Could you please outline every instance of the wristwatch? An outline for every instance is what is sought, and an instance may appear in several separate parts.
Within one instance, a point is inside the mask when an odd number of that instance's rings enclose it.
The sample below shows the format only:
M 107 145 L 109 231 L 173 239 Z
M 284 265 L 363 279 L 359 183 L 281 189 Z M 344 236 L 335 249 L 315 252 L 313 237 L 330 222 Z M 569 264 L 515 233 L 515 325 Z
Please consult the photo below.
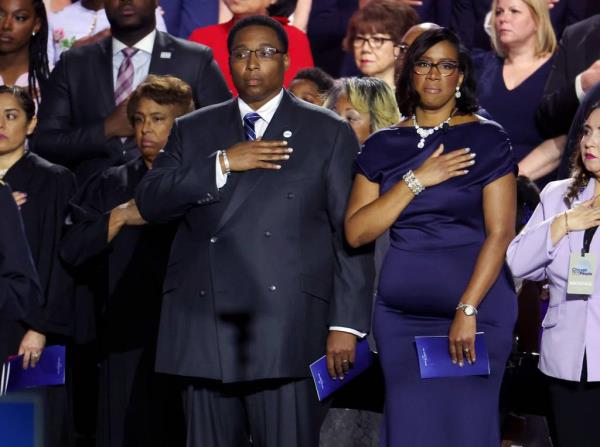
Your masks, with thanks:
M 456 306 L 456 310 L 462 310 L 465 315 L 468 316 L 474 316 L 478 313 L 477 309 L 473 306 L 469 304 L 459 303 L 457 307 Z

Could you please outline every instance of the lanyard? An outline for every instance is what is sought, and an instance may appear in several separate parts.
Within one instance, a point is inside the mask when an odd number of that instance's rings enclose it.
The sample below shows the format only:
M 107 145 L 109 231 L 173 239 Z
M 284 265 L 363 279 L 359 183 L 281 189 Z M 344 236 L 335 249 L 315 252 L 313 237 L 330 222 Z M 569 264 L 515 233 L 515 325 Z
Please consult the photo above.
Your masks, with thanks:
M 589 253 L 590 245 L 595 233 L 598 228 L 598 226 L 594 226 L 585 230 L 582 251 L 582 256 L 586 255 L 585 254 L 585 253 Z

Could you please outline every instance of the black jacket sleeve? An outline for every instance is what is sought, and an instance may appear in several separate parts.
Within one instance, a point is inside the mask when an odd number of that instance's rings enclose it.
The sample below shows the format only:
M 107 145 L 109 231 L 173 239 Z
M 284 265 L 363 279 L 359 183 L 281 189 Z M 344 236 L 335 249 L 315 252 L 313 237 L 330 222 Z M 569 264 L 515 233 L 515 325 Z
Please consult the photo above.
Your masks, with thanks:
M 0 181 L 0 208 L 2 216 L 0 220 L 0 314 L 5 319 L 23 321 L 34 329 L 40 330 L 42 297 L 42 292 L 34 265 L 32 260 L 19 211 L 13 198 L 11 189 Z
M 72 98 L 71 82 L 69 77 L 77 73 L 77 69 L 66 53 L 56 65 L 46 86 L 38 114 L 38 125 L 32 139 L 32 147 L 34 151 L 44 158 L 52 162 L 72 167 L 86 160 L 103 157 L 109 157 L 114 148 L 108 144 L 104 132 L 104 118 L 78 126 L 75 118 L 77 98 Z M 90 101 L 94 101 L 93 96 L 94 92 L 90 92 Z
M 570 45 L 570 31 L 568 28 L 563 35 L 549 76 L 545 86 L 543 95 L 537 113 L 537 119 L 540 130 L 545 138 L 552 138 L 568 133 L 572 118 L 575 116 L 579 103 L 575 88 L 575 79 L 569 75 L 570 59 L 575 56 L 572 52 Z
M 216 161 L 214 155 L 207 158 L 194 157 L 193 153 L 197 142 L 189 138 L 184 138 L 180 122 L 176 121 L 171 131 L 168 142 L 165 148 L 153 163 L 153 169 L 148 172 L 137 187 L 136 202 L 141 215 L 147 221 L 153 223 L 162 223 L 172 221 L 182 216 L 190 209 L 195 206 L 207 205 L 219 199 L 219 194 L 216 184 Z M 194 123 L 187 122 L 188 127 Z M 188 131 L 187 137 L 191 136 Z

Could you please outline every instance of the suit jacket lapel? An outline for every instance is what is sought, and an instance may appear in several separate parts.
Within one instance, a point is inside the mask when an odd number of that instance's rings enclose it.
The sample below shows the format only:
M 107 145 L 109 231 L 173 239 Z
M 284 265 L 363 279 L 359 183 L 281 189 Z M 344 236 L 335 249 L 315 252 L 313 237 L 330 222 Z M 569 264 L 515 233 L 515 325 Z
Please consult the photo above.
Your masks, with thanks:
M 113 70 L 112 37 L 108 37 L 99 42 L 100 54 L 94 72 L 98 74 L 99 89 L 103 100 L 101 105 L 107 114 L 111 113 L 115 107 L 114 89 Z
M 239 207 L 247 198 L 264 176 L 267 170 L 263 169 L 255 169 L 232 175 L 238 176 L 228 203 L 217 226 L 217 231 L 232 217 Z M 290 129 L 293 108 L 292 101 L 287 92 L 285 92 L 281 102 L 263 136 L 263 139 L 268 140 L 284 139 L 283 132 Z M 236 130 L 230 125 L 229 133 L 237 136 L 239 142 L 245 139 L 241 122 L 237 101 L 233 101 L 235 113 L 231 113 L 231 119 L 235 124 Z
M 173 46 L 173 41 L 164 33 L 157 31 L 149 68 L 149 74 L 165 75 L 172 72 L 172 63 L 174 47 Z

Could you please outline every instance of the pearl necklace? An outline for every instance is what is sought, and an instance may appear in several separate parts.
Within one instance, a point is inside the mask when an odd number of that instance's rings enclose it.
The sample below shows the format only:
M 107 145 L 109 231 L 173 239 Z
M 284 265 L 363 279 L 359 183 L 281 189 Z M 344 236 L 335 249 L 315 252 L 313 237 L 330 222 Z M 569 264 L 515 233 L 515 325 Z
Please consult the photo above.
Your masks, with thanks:
M 416 131 L 421 138 L 417 146 L 420 150 L 424 147 L 426 138 L 428 137 L 441 128 L 445 125 L 449 123 L 453 115 L 450 115 L 446 120 L 434 127 L 429 129 L 424 129 L 419 126 L 416 119 L 416 115 L 414 113 L 412 116 L 413 125 Z

